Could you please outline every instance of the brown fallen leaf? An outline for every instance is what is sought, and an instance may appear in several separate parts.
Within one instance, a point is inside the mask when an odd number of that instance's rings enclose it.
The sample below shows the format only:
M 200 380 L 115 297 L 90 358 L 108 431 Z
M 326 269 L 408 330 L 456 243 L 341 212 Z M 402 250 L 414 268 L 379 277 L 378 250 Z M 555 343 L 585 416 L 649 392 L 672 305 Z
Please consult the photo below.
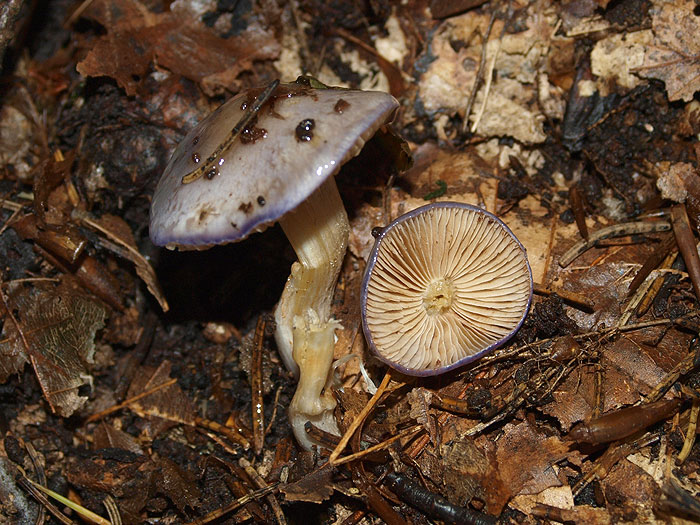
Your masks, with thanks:
M 423 426 L 430 436 L 432 442 L 436 444 L 439 442 L 435 420 L 429 412 L 432 396 L 432 392 L 419 387 L 411 390 L 407 395 L 407 399 L 411 407 L 409 415 L 416 420 L 416 422 Z
M 82 385 L 92 384 L 89 363 L 93 362 L 95 333 L 103 326 L 106 310 L 100 303 L 65 286 L 37 286 L 31 287 L 17 286 L 10 291 L 7 303 L 13 315 L 5 320 L 0 348 L 0 383 L 5 381 L 9 375 L 19 372 L 27 361 L 31 362 L 45 397 L 53 412 L 65 417 L 70 416 L 87 401 L 87 397 L 79 395 L 78 390 Z
M 548 488 L 562 485 L 562 481 L 558 477 L 555 465 L 562 460 L 578 454 L 574 451 L 569 450 L 569 446 L 556 436 L 550 436 L 534 427 L 527 420 L 520 423 L 509 423 L 504 428 L 504 434 L 497 444 L 496 455 L 500 477 L 511 494 L 536 494 Z
M 108 448 L 116 448 L 128 451 L 135 454 L 143 455 L 143 451 L 137 440 L 133 436 L 106 423 L 102 422 L 95 430 L 93 434 L 92 448 L 96 450 Z
M 661 8 L 652 8 L 652 28 L 655 36 L 653 41 L 646 51 L 643 64 L 636 70 L 641 76 L 662 80 L 665 84 L 669 100 L 674 101 L 678 100 L 691 101 L 695 92 L 700 90 L 700 19 L 693 14 L 698 5 L 692 0 L 676 0 L 672 2 L 664 2 Z
M 123 258 L 132 262 L 135 266 L 136 272 L 146 285 L 148 289 L 158 302 L 165 313 L 170 309 L 153 268 L 146 258 L 139 252 L 131 229 L 125 221 L 119 217 L 107 214 L 99 218 L 92 217 L 89 213 L 75 208 L 72 214 L 74 219 L 78 221 L 84 226 L 100 234 L 100 242 L 102 246 Z
M 96 0 L 83 15 L 99 22 L 107 29 L 107 34 L 99 39 L 77 67 L 78 72 L 87 76 L 108 76 L 114 78 L 128 95 L 136 95 L 140 81 L 154 64 L 197 82 L 209 96 L 232 88 L 239 73 L 250 69 L 254 61 L 273 59 L 279 55 L 281 49 L 272 32 L 264 29 L 257 23 L 250 23 L 245 31 L 238 35 L 227 38 L 219 38 L 212 29 L 184 14 L 171 11 L 160 13 L 150 12 L 145 5 L 135 0 Z
M 186 507 L 195 508 L 198 506 L 201 496 L 201 492 L 194 483 L 194 476 L 190 473 L 185 471 L 174 462 L 164 456 L 156 460 L 157 470 L 159 475 L 156 479 L 156 485 L 178 508 L 181 512 L 185 512 Z
M 129 408 L 142 417 L 152 416 L 164 419 L 168 421 L 191 425 L 195 425 L 195 412 L 190 400 L 182 391 L 177 384 L 171 384 L 129 404 Z M 146 391 L 165 383 L 170 380 L 171 362 L 163 361 L 158 368 L 142 367 L 136 374 L 127 393 L 127 398 L 132 398 Z
M 119 500 L 119 509 L 124 525 L 134 524 L 143 522 L 141 511 L 156 490 L 161 478 L 158 473 L 158 465 L 153 461 L 149 460 L 147 456 L 116 448 L 107 448 L 93 452 L 88 456 L 70 456 L 66 476 L 69 482 L 76 487 L 89 489 L 99 493 L 107 493 Z

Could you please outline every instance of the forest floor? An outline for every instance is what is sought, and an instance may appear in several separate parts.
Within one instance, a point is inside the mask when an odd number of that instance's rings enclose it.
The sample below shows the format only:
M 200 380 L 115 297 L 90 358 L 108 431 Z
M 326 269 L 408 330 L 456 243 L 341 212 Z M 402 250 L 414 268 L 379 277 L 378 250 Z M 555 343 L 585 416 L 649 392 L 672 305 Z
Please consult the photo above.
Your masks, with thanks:
M 700 208 L 700 6 L 691 0 L 450 1 L 158 0 L 8 1 L 0 10 L 0 52 L 5 50 L 0 91 L 0 523 L 74 523 L 79 514 L 35 488 L 41 485 L 104 517 L 102 523 L 493 523 L 676 523 L 700 521 L 700 449 L 695 440 L 700 409 L 700 261 L 697 249 Z M 339 438 L 310 428 L 323 444 L 311 452 L 298 448 L 286 416 L 297 383 L 276 352 L 272 314 L 296 257 L 278 225 L 238 243 L 197 251 L 172 251 L 154 246 L 147 235 L 152 194 L 177 144 L 195 124 L 236 93 L 280 79 L 290 83 L 304 73 L 332 86 L 389 92 L 401 103 L 391 128 L 408 143 L 414 161 L 405 171 L 374 140 L 336 178 L 350 221 L 350 239 L 331 309 L 344 328 L 336 332 L 335 355 L 340 364 L 327 388 L 337 402 L 334 416 L 341 431 L 363 418 L 333 462 L 328 459 Z M 430 378 L 408 377 L 388 369 L 368 352 L 360 321 L 360 286 L 376 228 L 421 205 L 446 200 L 481 206 L 504 221 L 526 248 L 536 292 L 523 326 L 505 345 L 470 365 Z

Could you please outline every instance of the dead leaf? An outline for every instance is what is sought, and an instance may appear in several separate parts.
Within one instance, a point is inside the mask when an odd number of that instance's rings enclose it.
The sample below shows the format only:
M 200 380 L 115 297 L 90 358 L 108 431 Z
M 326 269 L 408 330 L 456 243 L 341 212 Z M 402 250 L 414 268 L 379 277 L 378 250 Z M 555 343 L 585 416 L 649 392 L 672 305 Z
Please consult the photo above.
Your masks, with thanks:
M 119 499 L 119 509 L 125 524 L 142 523 L 143 516 L 139 516 L 141 510 L 154 492 L 154 480 L 157 476 L 157 469 L 155 463 L 143 455 L 130 452 L 120 449 L 103 449 L 92 453 L 89 457 L 81 456 L 72 456 L 66 472 L 66 477 L 71 484 L 80 488 L 86 488 L 101 493 L 108 493 Z
M 79 386 L 92 383 L 89 366 L 93 362 L 95 333 L 103 326 L 106 310 L 101 304 L 66 287 L 18 287 L 10 292 L 8 303 L 13 312 L 16 323 L 7 318 L 3 328 L 3 338 L 0 342 L 0 382 L 5 381 L 10 374 L 18 373 L 26 361 L 31 361 L 45 397 L 53 411 L 64 417 L 70 416 L 87 401 L 87 397 L 78 395 Z
M 286 501 L 300 501 L 316 503 L 320 503 L 329 498 L 333 494 L 332 474 L 333 470 L 326 465 L 311 472 L 295 482 L 280 486 L 280 491 L 285 494 Z
M 523 494 L 536 494 L 550 487 L 559 486 L 563 483 L 558 477 L 556 464 L 561 460 L 577 453 L 569 450 L 569 446 L 556 436 L 548 436 L 534 427 L 528 421 L 505 425 L 503 435 L 497 444 L 496 455 L 500 477 L 512 495 Z
M 164 457 L 160 457 L 156 462 L 158 471 L 160 475 L 160 480 L 156 484 L 161 491 L 177 506 L 180 511 L 184 513 L 186 507 L 196 508 L 201 497 L 201 493 L 195 484 L 191 474 L 183 470 L 174 462 Z
M 132 262 L 135 266 L 136 272 L 146 285 L 148 289 L 158 302 L 164 312 L 169 311 L 169 306 L 161 288 L 154 269 L 145 257 L 139 252 L 131 229 L 125 221 L 119 217 L 107 214 L 100 218 L 95 218 L 85 211 L 75 209 L 72 214 L 74 219 L 79 221 L 83 225 L 101 234 L 100 243 L 107 249 L 123 258 Z
M 185 395 L 176 383 L 160 389 L 129 404 L 130 409 L 137 413 L 142 417 L 153 416 L 173 422 L 194 425 L 195 421 L 195 411 L 189 398 Z M 128 390 L 127 398 L 132 398 L 159 385 L 166 383 L 170 379 L 171 363 L 164 360 L 157 369 L 143 367 L 138 370 Z
M 199 83 L 204 91 L 210 96 L 232 88 L 239 73 L 250 69 L 254 61 L 273 59 L 279 55 L 280 47 L 272 32 L 264 29 L 257 23 L 250 22 L 246 31 L 230 38 L 219 38 L 213 29 L 175 12 L 153 13 L 137 0 L 124 0 L 114 1 L 98 0 L 86 11 L 85 16 L 95 19 L 105 26 L 108 33 L 97 41 L 87 55 L 77 66 L 79 73 L 88 76 L 110 76 L 130 95 L 136 94 L 140 80 L 148 73 L 152 63 Z
M 436 423 L 429 411 L 432 397 L 432 392 L 420 387 L 413 389 L 406 395 L 411 408 L 409 413 L 410 417 L 415 419 L 418 423 L 424 427 L 430 436 L 431 440 L 435 445 L 438 441 Z
M 116 448 L 129 451 L 135 454 L 143 455 L 143 451 L 135 438 L 129 434 L 103 422 L 94 430 L 92 446 L 94 450 L 109 448 Z
M 691 101 L 695 92 L 700 90 L 700 19 L 693 13 L 698 4 L 692 0 L 676 0 L 672 2 L 665 2 L 652 10 L 652 27 L 654 34 L 654 40 L 645 53 L 644 62 L 637 70 L 640 75 L 661 80 L 665 83 L 669 100 L 674 101 L 678 100 Z

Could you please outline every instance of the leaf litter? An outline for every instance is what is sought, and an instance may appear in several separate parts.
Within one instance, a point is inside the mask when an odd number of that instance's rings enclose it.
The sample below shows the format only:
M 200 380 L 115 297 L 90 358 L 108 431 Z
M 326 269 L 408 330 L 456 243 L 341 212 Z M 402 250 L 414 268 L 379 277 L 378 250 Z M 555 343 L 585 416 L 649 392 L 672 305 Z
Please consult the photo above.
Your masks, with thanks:
M 35 442 L 53 472 L 60 472 L 89 508 L 99 512 L 103 495 L 114 496 L 125 523 L 140 523 L 147 514 L 166 520 L 201 523 L 209 519 L 271 521 L 328 518 L 328 522 L 422 522 L 474 512 L 487 523 L 496 516 L 517 522 L 655 522 L 694 508 L 699 458 L 693 423 L 697 378 L 697 298 L 691 284 L 697 271 L 682 265 L 697 241 L 698 201 L 697 18 L 693 1 L 468 2 L 457 12 L 445 2 L 420 0 L 399 5 L 302 2 L 172 2 L 167 9 L 152 2 L 96 0 L 63 17 L 67 38 L 41 33 L 51 51 L 33 50 L 17 59 L 15 73 L 23 85 L 11 85 L 0 109 L 2 218 L 0 247 L 6 256 L 0 378 L 16 395 L 7 403 L 11 432 Z M 406 173 L 379 173 L 382 156 L 370 147 L 338 177 L 350 213 L 352 236 L 332 309 L 346 328 L 337 334 L 336 357 L 355 356 L 337 367 L 332 387 L 339 399 L 336 417 L 343 430 L 361 413 L 365 418 L 333 465 L 326 460 L 340 438 L 308 428 L 323 446 L 314 454 L 295 450 L 285 418 L 294 382 L 281 366 L 269 334 L 252 346 L 255 320 L 271 310 L 291 260 L 274 231 L 235 254 L 236 266 L 215 262 L 226 254 L 166 254 L 147 242 L 148 200 L 166 158 L 160 158 L 211 106 L 243 88 L 310 71 L 326 83 L 391 89 L 403 104 L 395 126 L 411 142 L 415 163 Z M 473 203 L 499 215 L 525 245 L 541 295 L 514 341 L 466 369 L 429 381 L 387 376 L 386 391 L 366 406 L 385 370 L 367 355 L 358 320 L 358 287 L 375 228 L 425 203 L 425 199 Z M 626 416 L 676 406 L 639 430 Z M 619 437 L 613 442 L 576 441 L 577 428 Z M 263 417 L 252 421 L 251 381 L 264 378 L 257 390 Z M 88 455 L 73 452 L 74 441 L 93 448 Z M 254 500 L 277 489 L 284 497 Z M 210 332 L 215 326 L 233 327 L 221 335 Z M 569 299 L 584 295 L 587 307 Z M 128 374 L 113 363 L 130 363 Z M 30 361 L 36 380 L 23 368 Z

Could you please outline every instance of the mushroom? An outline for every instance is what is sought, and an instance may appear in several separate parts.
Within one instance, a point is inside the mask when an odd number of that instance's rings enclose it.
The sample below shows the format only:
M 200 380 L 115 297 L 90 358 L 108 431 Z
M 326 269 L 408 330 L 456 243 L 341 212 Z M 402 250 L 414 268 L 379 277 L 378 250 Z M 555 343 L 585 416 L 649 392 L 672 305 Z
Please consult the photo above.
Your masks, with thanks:
M 378 359 L 403 373 L 418 376 L 437 375 L 478 359 L 510 338 L 522 324 L 530 306 L 533 286 L 531 272 L 524 247 L 504 223 L 494 215 L 475 206 L 452 202 L 438 202 L 418 208 L 396 219 L 378 234 L 369 258 L 361 289 L 361 311 L 363 328 L 369 347 Z
M 312 445 L 303 428 L 308 420 L 326 430 L 338 432 L 332 414 L 335 402 L 330 392 L 324 391 L 333 358 L 334 332 L 341 325 L 330 317 L 330 304 L 348 242 L 349 222 L 333 176 L 344 163 L 359 153 L 366 141 L 393 118 L 399 103 L 387 93 L 339 89 L 313 89 L 302 76 L 295 84 L 279 84 L 276 80 L 265 89 L 258 88 L 244 92 L 228 101 L 190 131 L 174 152 L 156 188 L 151 207 L 150 236 L 156 245 L 185 249 L 204 249 L 213 245 L 240 241 L 278 221 L 298 256 L 275 311 L 277 346 L 285 365 L 299 377 L 298 387 L 288 411 L 297 440 L 308 449 Z

